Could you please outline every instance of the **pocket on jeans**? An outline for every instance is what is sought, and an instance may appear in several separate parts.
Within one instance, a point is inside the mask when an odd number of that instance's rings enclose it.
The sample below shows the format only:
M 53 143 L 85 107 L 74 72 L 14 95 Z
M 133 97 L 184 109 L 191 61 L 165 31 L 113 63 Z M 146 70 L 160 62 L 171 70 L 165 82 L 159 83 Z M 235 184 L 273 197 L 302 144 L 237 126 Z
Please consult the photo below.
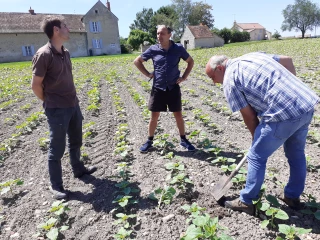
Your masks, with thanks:
M 65 111 L 64 110 L 66 109 L 60 108 L 46 108 L 45 111 L 48 121 L 51 124 L 59 124 L 59 125 L 63 124 L 64 115 Z
M 300 118 L 296 119 L 281 122 L 277 122 L 274 134 L 275 137 L 279 139 L 286 139 L 290 137 L 298 128 L 301 120 Z

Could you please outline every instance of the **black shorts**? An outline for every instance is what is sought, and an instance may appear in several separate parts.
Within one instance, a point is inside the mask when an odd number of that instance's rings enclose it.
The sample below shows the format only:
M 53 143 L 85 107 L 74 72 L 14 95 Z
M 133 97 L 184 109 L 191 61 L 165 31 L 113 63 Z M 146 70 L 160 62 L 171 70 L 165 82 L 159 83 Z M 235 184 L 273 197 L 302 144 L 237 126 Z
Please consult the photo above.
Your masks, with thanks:
M 149 97 L 148 109 L 153 112 L 166 112 L 168 107 L 170 112 L 178 112 L 182 110 L 180 85 L 176 84 L 174 88 L 170 90 L 164 91 L 156 88 L 152 88 L 150 98 Z

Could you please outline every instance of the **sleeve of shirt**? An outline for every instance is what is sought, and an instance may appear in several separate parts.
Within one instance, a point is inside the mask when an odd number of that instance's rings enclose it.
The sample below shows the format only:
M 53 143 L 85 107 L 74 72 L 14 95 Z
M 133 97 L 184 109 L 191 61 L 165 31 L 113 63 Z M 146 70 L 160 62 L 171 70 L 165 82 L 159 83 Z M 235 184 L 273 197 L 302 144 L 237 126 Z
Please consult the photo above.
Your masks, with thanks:
M 275 54 L 267 54 L 267 55 L 278 62 L 280 61 L 280 56 Z
M 44 53 L 36 53 L 33 58 L 32 61 L 32 73 L 34 76 L 43 77 L 44 77 L 47 71 L 48 64 L 48 60 L 45 56 Z
M 229 75 L 228 73 L 226 84 L 224 82 L 223 88 L 225 96 L 229 106 L 232 111 L 232 112 L 236 112 L 249 105 L 244 95 L 239 89 L 236 85 L 234 79 L 235 76 L 233 74 Z
M 190 55 L 189 54 L 183 46 L 182 45 L 180 46 L 181 52 L 181 57 L 185 62 L 189 57 Z
M 146 61 L 148 61 L 151 57 L 152 59 L 152 51 L 150 46 L 147 50 L 140 55 L 143 60 Z

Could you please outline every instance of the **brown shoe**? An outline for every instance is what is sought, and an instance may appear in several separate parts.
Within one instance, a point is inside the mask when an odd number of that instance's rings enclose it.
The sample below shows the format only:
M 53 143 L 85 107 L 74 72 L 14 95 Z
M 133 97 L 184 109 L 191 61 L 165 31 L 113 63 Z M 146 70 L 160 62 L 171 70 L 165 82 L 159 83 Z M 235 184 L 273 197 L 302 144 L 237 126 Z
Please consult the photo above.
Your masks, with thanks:
M 277 193 L 276 196 L 277 197 L 282 201 L 287 204 L 290 208 L 296 210 L 300 210 L 304 209 L 305 205 L 305 204 L 300 202 L 300 198 L 290 198 L 285 196 L 284 193 Z
M 249 204 L 243 203 L 239 198 L 231 201 L 226 201 L 225 203 L 225 207 L 228 208 L 232 209 L 232 210 L 244 212 L 250 215 L 254 216 L 255 214 L 255 205 L 251 204 Z

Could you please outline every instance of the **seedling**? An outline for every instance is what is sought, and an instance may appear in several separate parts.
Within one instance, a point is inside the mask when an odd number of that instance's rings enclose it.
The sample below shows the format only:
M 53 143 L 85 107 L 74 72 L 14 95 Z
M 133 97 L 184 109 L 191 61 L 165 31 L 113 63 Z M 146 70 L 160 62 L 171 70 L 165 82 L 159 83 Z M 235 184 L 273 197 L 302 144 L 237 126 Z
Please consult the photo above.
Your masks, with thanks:
M 12 196 L 13 194 L 13 190 L 15 186 L 19 186 L 23 185 L 24 182 L 20 179 L 16 179 L 14 180 L 9 180 L 5 182 L 0 183 L 0 193 L 1 195 L 5 194 L 10 191 Z
M 185 205 L 180 208 L 184 209 L 187 213 L 191 214 L 190 219 L 189 217 L 186 221 L 186 223 L 189 223 L 193 219 L 201 215 L 203 213 L 201 212 L 207 209 L 200 207 L 199 207 L 197 203 L 192 203 L 192 205 Z
M 117 187 L 126 195 L 129 195 L 131 193 L 136 193 L 140 191 L 141 190 L 134 188 L 132 188 L 128 185 L 130 185 L 130 182 L 126 181 L 123 181 L 115 185 Z
M 118 233 L 114 235 L 114 238 L 117 240 L 121 240 L 129 238 L 132 232 L 132 230 L 126 230 L 126 229 L 122 227 L 123 228 L 120 228 L 118 232 L 116 232 Z
M 114 201 L 112 201 L 112 203 L 116 203 L 121 207 L 125 209 L 128 205 L 132 204 L 136 204 L 137 202 L 137 200 L 131 200 L 132 196 L 128 195 L 124 196 L 122 195 L 118 195 Z
M 228 158 L 220 156 L 215 159 L 216 160 L 211 161 L 211 163 L 216 164 L 224 164 L 222 165 L 229 163 L 233 163 L 237 160 L 233 158 Z M 219 151 L 220 153 L 221 148 Z
M 279 236 L 277 236 L 276 240 L 295 240 L 297 236 L 298 237 L 300 236 L 298 235 L 306 234 L 312 231 L 312 229 L 307 229 L 295 227 L 284 224 L 278 224 L 279 232 L 280 232 L 286 236 L 283 238 Z
M 170 149 L 174 148 L 174 145 L 170 142 L 168 141 L 169 135 L 170 134 L 161 134 L 163 135 L 158 135 L 157 139 L 153 142 L 153 145 L 156 146 L 160 147 L 162 149 L 160 153 L 162 155 L 164 155 L 166 151 L 170 150 Z
M 172 187 L 165 186 L 164 188 L 159 188 L 154 191 L 154 192 L 149 195 L 149 198 L 153 200 L 158 201 L 158 207 L 160 210 L 160 207 L 162 203 L 166 204 L 170 204 L 171 203 L 176 192 L 176 190 Z
M 222 171 L 226 173 L 231 172 L 235 169 L 237 165 L 235 164 L 231 164 L 233 165 L 221 165 L 221 167 L 220 167 Z
M 115 225 L 122 224 L 125 229 L 128 229 L 130 226 L 129 219 L 137 218 L 136 217 L 137 215 L 136 214 L 132 214 L 128 215 L 123 213 L 119 213 L 115 215 L 119 219 L 114 222 Z
M 38 140 L 39 145 L 42 150 L 47 150 L 50 142 L 50 139 L 43 137 L 39 139 Z
M 172 162 L 165 164 L 166 170 L 168 170 L 174 172 L 174 173 L 179 171 L 183 171 L 185 168 L 184 164 L 183 164 L 180 162 Z
M 307 194 L 308 200 L 309 201 L 305 203 L 305 206 L 308 208 L 306 209 L 301 210 L 302 213 L 310 215 L 314 215 L 315 218 L 319 220 L 320 220 L 320 204 L 316 202 L 316 198 L 309 194 L 308 196 Z
M 170 184 L 175 185 L 180 189 L 185 189 L 187 184 L 192 184 L 193 186 L 193 182 L 183 173 L 180 173 L 175 176 L 173 176 L 171 182 L 170 180 Z

